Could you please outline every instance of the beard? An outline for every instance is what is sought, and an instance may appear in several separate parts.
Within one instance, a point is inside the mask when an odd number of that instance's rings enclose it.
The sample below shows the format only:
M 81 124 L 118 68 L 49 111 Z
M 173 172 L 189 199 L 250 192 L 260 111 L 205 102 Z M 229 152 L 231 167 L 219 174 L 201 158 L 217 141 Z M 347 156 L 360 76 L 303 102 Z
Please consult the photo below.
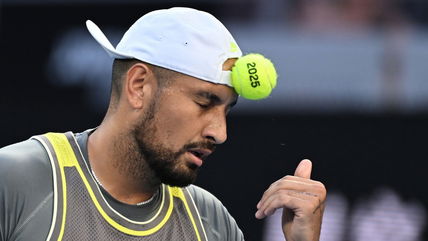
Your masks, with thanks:
M 215 151 L 215 144 L 211 142 L 194 142 L 186 144 L 178 150 L 173 150 L 164 145 L 163 142 L 156 137 L 159 129 L 156 125 L 156 118 L 155 114 L 157 110 L 157 102 L 153 101 L 151 102 L 143 118 L 135 125 L 130 134 L 131 139 L 125 148 L 128 150 L 126 160 L 120 164 L 122 170 L 135 178 L 152 186 L 156 186 L 162 183 L 172 186 L 184 187 L 194 183 L 198 175 L 199 167 L 186 161 L 185 155 L 191 148 L 202 148 Z M 157 97 L 155 99 L 159 100 L 161 98 Z

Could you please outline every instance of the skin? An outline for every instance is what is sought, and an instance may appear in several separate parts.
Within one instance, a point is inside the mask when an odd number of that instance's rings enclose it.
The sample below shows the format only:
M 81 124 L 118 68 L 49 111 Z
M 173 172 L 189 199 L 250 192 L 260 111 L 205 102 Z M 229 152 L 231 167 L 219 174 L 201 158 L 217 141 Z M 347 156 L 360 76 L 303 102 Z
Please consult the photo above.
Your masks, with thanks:
M 288 175 L 275 182 L 266 190 L 257 206 L 256 218 L 261 219 L 274 213 L 276 209 L 283 208 L 282 221 L 282 227 L 284 235 L 287 241 L 318 241 L 320 236 L 321 224 L 323 214 L 325 206 L 326 194 L 326 188 L 321 182 L 312 180 L 310 178 L 312 170 L 312 161 L 305 159 L 300 162 L 295 171 L 294 176 Z
M 197 170 L 192 154 L 186 151 L 180 152 L 188 143 L 203 143 L 213 145 L 220 145 L 227 140 L 226 118 L 229 111 L 236 102 L 238 97 L 235 91 L 228 86 L 215 84 L 182 74 L 168 86 L 161 90 L 155 77 L 149 66 L 143 63 L 137 63 L 130 68 L 123 78 L 123 87 L 117 106 L 109 109 L 101 125 L 88 138 L 88 149 L 89 161 L 93 170 L 104 188 L 117 200 L 129 204 L 135 204 L 150 199 L 159 187 L 161 181 L 159 177 L 147 163 L 143 156 L 138 155 L 139 149 L 135 139 L 156 143 L 156 147 L 160 146 L 178 154 L 174 163 L 174 171 L 196 176 Z M 283 208 L 283 227 L 284 234 L 288 241 L 313 241 L 319 239 L 321 222 L 326 194 L 325 188 L 321 183 L 310 179 L 312 165 L 309 160 L 303 160 L 296 169 L 294 176 L 286 176 L 271 185 L 265 192 L 257 206 L 256 218 L 260 219 L 270 215 L 277 209 Z M 236 59 L 228 59 L 223 66 L 223 70 L 230 70 Z M 128 164 L 135 160 L 139 160 L 138 168 Z M 135 172 L 136 169 L 145 171 Z
M 237 95 L 232 88 L 222 85 L 213 84 L 182 74 L 159 94 L 158 82 L 149 67 L 143 63 L 139 63 L 132 66 L 125 75 L 121 96 L 115 108 L 110 108 L 105 118 L 99 127 L 88 138 L 88 154 L 92 169 L 105 189 L 115 198 L 123 203 L 134 204 L 149 199 L 158 188 L 161 182 L 152 170 L 148 167 L 138 176 L 123 171 L 120 163 L 125 163 L 134 158 L 133 154 L 138 152 L 133 139 L 135 129 L 141 129 L 139 138 L 144 139 L 144 129 L 140 127 L 142 119 L 146 117 L 152 107 L 152 102 L 156 100 L 155 115 L 150 128 L 154 132 L 146 133 L 152 136 L 163 145 L 174 151 L 178 151 L 185 145 L 191 143 L 211 143 L 217 145 L 222 143 L 227 139 L 226 126 L 226 115 L 237 99 Z M 185 153 L 179 157 L 177 168 L 182 172 L 193 172 L 189 166 L 191 157 L 189 153 Z M 224 68 L 231 68 L 233 61 L 228 61 L 224 64 Z M 129 145 L 135 147 L 130 149 Z

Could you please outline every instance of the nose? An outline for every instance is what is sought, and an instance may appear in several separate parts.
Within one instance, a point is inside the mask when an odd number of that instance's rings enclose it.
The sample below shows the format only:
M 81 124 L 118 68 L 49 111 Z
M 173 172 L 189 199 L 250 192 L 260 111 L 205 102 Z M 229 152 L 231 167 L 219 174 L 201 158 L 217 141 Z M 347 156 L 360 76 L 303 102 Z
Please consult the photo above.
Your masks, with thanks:
M 208 123 L 204 129 L 202 134 L 204 138 L 208 139 L 216 144 L 221 144 L 225 142 L 227 138 L 227 130 L 226 117 L 224 113 L 220 114 L 221 113 L 217 113 L 213 115 L 212 116 L 208 122 Z

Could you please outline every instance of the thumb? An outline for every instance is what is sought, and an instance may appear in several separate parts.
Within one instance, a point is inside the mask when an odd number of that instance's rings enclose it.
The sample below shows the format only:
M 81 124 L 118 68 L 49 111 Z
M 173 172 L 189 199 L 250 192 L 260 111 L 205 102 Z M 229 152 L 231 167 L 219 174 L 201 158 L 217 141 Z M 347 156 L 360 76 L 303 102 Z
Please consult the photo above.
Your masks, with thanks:
M 301 161 L 297 167 L 294 174 L 295 176 L 305 178 L 310 179 L 311 175 L 312 167 L 312 163 L 310 160 L 306 159 L 305 159 Z

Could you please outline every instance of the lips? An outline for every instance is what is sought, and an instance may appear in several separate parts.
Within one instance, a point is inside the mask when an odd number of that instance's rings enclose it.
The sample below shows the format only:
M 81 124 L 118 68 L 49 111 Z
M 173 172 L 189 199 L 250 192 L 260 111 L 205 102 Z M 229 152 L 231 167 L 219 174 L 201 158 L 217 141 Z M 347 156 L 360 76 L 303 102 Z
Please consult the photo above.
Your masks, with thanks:
M 212 151 L 207 149 L 201 148 L 193 148 L 188 151 L 197 157 L 203 160 L 205 160 L 212 152 Z
M 191 155 L 192 156 L 191 160 L 195 165 L 200 166 L 203 164 L 203 160 L 205 160 L 212 152 L 211 150 L 202 148 L 191 148 L 193 149 L 189 149 L 188 151 Z

